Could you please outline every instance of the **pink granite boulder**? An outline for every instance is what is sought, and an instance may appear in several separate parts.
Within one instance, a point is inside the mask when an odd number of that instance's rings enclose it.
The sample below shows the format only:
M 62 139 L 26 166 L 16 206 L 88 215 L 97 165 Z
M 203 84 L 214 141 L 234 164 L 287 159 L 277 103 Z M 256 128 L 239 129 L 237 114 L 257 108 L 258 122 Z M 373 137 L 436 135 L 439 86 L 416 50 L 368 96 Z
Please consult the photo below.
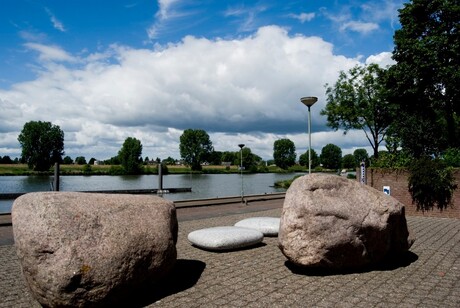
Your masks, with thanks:
M 69 307 L 110 305 L 127 296 L 134 290 L 146 283 L 153 283 L 164 278 L 174 265 L 177 257 L 176 246 L 178 227 L 174 203 L 155 196 L 94 194 L 71 192 L 45 192 L 27 194 L 15 200 L 12 210 L 12 219 L 15 244 L 25 278 L 34 296 L 43 306 L 56 307 Z
M 378 263 L 393 255 L 405 252 L 409 249 L 408 230 L 405 215 L 404 206 L 394 198 L 366 185 L 362 185 L 356 181 L 333 175 L 311 174 L 296 179 L 291 185 L 286 194 L 281 217 L 279 237 L 279 247 L 284 255 L 294 264 L 302 267 L 339 269 L 360 268 Z

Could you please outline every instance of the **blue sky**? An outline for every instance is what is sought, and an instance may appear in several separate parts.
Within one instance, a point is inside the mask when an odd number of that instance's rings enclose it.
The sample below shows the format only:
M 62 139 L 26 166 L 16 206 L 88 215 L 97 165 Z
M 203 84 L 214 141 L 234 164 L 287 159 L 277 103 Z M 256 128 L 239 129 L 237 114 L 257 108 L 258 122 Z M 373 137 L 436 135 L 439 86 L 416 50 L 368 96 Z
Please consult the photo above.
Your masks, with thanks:
M 303 96 L 317 96 L 320 100 L 312 107 L 313 127 L 312 144 L 318 152 L 328 143 L 338 144 L 345 153 L 368 146 L 363 132 L 351 132 L 345 136 L 326 127 L 326 119 L 318 114 L 325 104 L 324 84 L 333 84 L 341 70 L 347 70 L 355 65 L 374 62 L 384 66 L 392 63 L 393 33 L 399 26 L 397 10 L 403 6 L 403 1 L 198 1 L 192 0 L 66 1 L 4 0 L 0 12 L 0 133 L 0 155 L 20 156 L 20 148 L 17 137 L 25 122 L 33 120 L 50 121 L 64 129 L 66 154 L 72 157 L 81 156 L 103 159 L 116 155 L 126 137 L 140 138 L 144 148 L 143 156 L 179 158 L 178 141 L 185 128 L 206 129 L 217 151 L 238 150 L 237 144 L 244 143 L 255 153 L 267 159 L 271 158 L 274 140 L 288 137 L 296 144 L 298 155 L 307 149 L 306 123 L 306 109 L 298 100 Z

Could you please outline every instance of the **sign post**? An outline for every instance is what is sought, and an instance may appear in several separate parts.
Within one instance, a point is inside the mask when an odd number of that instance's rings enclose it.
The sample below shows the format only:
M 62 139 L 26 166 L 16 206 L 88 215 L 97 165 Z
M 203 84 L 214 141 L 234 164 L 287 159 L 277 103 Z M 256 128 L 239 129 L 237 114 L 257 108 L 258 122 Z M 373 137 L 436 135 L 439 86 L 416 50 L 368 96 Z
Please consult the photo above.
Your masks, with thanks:
M 366 185 L 366 172 L 365 161 L 362 161 L 360 165 L 361 172 L 360 175 L 360 183 L 364 185 L 365 183 Z

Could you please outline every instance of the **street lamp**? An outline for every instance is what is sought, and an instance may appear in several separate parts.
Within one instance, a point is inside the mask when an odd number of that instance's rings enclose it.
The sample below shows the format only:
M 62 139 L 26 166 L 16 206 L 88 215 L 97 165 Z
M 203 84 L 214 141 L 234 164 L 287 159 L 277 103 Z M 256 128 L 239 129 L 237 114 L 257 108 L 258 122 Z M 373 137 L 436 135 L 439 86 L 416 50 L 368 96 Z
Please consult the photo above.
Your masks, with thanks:
M 243 144 L 238 144 L 238 145 L 240 148 L 240 163 L 241 181 L 241 202 L 244 203 L 244 198 L 243 181 L 243 163 L 242 150 L 245 145 Z
M 312 163 L 311 156 L 311 113 L 310 109 L 312 105 L 316 102 L 317 102 L 318 98 L 316 97 L 302 97 L 300 100 L 302 103 L 308 107 L 308 124 L 309 144 L 309 156 L 308 154 L 309 160 L 309 174 L 311 174 L 311 161 Z

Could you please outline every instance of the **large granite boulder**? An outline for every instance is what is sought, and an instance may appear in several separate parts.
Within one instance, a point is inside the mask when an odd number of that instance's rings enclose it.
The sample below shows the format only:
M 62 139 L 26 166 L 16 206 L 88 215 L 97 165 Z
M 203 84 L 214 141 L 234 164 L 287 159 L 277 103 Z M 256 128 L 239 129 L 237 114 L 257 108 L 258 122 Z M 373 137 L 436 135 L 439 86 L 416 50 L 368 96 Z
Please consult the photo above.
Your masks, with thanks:
M 54 307 L 108 306 L 130 297 L 135 289 L 146 283 L 157 283 L 171 270 L 177 258 L 176 247 L 178 228 L 174 203 L 155 196 L 94 194 L 71 192 L 44 192 L 26 194 L 15 200 L 12 210 L 12 219 L 15 244 L 25 278 L 34 296 L 43 306 Z
M 378 263 L 389 257 L 405 252 L 409 249 L 408 231 L 403 204 L 391 197 L 366 185 L 362 185 L 356 181 L 333 175 L 311 174 L 299 178 L 294 181 L 286 193 L 280 224 L 279 241 L 279 247 L 284 255 L 295 265 L 312 268 L 343 269 L 360 268 Z

